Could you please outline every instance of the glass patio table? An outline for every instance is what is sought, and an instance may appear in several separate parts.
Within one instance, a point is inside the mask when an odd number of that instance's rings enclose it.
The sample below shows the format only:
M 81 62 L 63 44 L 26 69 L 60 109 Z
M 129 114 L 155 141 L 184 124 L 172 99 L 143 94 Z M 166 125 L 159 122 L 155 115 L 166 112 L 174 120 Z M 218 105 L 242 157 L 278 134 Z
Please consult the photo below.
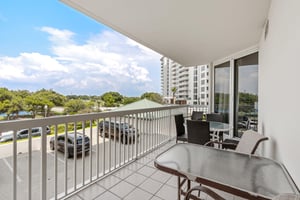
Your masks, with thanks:
M 154 164 L 158 169 L 186 179 L 206 185 L 247 199 L 261 199 L 265 200 L 270 199 L 280 194 L 284 193 L 299 194 L 299 190 L 283 165 L 271 159 L 224 150 L 206 146 L 188 143 L 181 143 L 173 146 L 156 157 Z M 178 196 L 180 199 L 181 187 L 178 184 Z
M 215 121 L 210 121 L 209 123 L 211 133 L 212 131 L 211 137 L 212 135 L 212 140 L 218 140 L 219 142 L 220 137 L 220 133 L 222 133 L 230 131 L 230 127 L 228 123 L 217 122 Z

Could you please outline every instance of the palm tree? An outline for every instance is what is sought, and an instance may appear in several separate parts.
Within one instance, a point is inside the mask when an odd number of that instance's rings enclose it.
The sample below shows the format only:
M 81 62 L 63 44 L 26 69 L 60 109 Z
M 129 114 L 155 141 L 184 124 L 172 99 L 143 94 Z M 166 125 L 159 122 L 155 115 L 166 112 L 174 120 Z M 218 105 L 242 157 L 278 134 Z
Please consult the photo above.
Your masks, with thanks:
M 173 104 L 175 104 L 175 94 L 177 91 L 177 87 L 172 87 L 171 89 L 173 97 Z

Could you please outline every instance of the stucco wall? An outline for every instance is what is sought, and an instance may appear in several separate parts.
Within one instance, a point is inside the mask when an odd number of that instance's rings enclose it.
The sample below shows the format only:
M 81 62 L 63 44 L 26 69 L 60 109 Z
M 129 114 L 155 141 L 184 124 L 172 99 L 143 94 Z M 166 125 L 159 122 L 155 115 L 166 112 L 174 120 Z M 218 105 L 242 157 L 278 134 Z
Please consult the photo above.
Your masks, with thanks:
M 273 0 L 269 12 L 269 31 L 266 40 L 263 33 L 260 43 L 259 64 L 259 120 L 261 125 L 258 130 L 270 138 L 270 141 L 266 142 L 264 147 L 264 155 L 280 161 L 284 164 L 292 176 L 297 185 L 300 186 L 300 0 Z

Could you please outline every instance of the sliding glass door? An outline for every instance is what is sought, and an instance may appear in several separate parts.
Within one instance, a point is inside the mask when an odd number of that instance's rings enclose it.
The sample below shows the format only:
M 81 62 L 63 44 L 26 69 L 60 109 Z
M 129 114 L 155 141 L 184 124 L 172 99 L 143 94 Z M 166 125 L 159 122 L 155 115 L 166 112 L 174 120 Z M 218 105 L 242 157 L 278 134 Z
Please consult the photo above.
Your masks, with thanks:
M 245 130 L 252 129 L 257 130 L 257 119 L 258 87 L 258 52 L 238 59 L 234 61 L 234 95 L 234 135 L 240 137 Z
M 213 112 L 224 114 L 224 121 L 230 124 L 233 128 L 233 136 L 240 137 L 244 131 L 250 129 L 257 130 L 258 96 L 258 52 L 239 57 L 231 58 L 228 61 L 214 66 L 213 99 Z

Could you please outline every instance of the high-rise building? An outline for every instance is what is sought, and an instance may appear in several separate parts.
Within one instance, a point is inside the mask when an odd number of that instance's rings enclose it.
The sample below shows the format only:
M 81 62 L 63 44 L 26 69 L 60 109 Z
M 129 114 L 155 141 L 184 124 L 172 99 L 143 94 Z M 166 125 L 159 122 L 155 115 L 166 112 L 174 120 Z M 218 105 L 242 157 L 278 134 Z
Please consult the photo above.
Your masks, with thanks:
M 209 101 L 209 69 L 207 65 L 185 67 L 166 57 L 161 57 L 161 84 L 162 94 L 166 103 L 173 104 L 173 96 L 174 94 L 176 104 L 183 104 L 204 105 L 208 105 Z

